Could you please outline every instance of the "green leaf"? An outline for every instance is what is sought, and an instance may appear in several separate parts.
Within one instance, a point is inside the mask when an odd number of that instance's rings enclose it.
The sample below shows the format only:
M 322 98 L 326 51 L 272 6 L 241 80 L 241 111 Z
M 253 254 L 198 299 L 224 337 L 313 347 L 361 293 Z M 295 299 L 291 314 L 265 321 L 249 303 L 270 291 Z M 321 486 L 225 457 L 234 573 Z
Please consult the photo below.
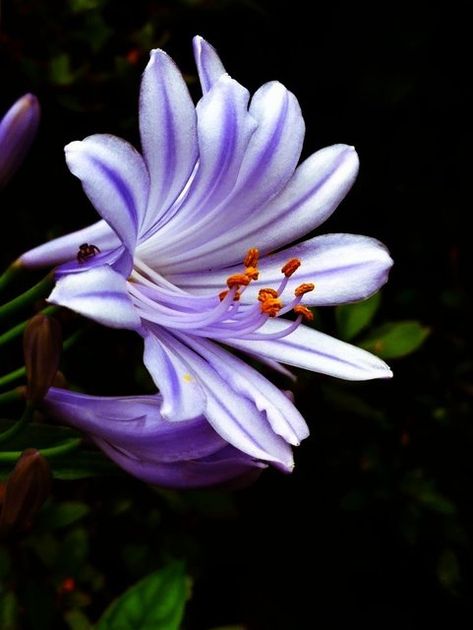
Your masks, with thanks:
M 40 526 L 50 530 L 64 528 L 74 523 L 82 518 L 90 512 L 90 508 L 84 503 L 76 501 L 68 501 L 57 504 L 52 504 L 44 508 L 37 522 L 37 526 Z
M 64 86 L 71 85 L 74 81 L 74 75 L 71 70 L 70 63 L 70 57 L 64 53 L 53 57 L 50 61 L 49 71 L 51 80 L 53 84 Z
M 96 625 L 96 630 L 135 630 L 139 628 L 143 630 L 179 630 L 183 616 L 187 592 L 186 576 L 183 563 L 175 562 L 162 569 L 147 576 L 129 589 L 110 605 Z
M 396 322 L 388 323 L 376 329 L 366 338 L 360 342 L 360 346 L 384 359 L 397 358 L 411 354 L 419 348 L 430 333 L 430 328 L 421 325 L 418 321 L 402 321 Z
M 341 305 L 336 308 L 336 320 L 339 336 L 348 341 L 352 339 L 370 324 L 380 305 L 382 295 L 378 292 L 368 299 L 354 304 Z

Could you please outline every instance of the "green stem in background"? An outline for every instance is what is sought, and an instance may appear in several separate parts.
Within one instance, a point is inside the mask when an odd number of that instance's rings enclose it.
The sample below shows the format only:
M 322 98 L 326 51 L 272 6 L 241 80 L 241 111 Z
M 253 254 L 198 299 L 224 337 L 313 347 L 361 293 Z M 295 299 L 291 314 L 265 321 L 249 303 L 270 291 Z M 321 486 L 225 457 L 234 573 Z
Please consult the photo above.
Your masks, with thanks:
M 25 426 L 31 421 L 34 412 L 34 408 L 31 404 L 27 404 L 23 413 L 23 414 L 19 420 L 7 430 L 0 434 L 0 444 L 4 443 L 8 441 L 22 431 Z
M 74 438 L 54 447 L 39 449 L 37 450 L 44 458 L 53 458 L 65 455 L 78 448 L 82 441 L 82 438 Z M 15 463 L 21 455 L 23 451 L 10 451 L 6 452 L 0 452 L 0 463 Z
M 17 311 L 29 305 L 37 300 L 46 296 L 50 291 L 53 285 L 53 274 L 51 272 L 39 282 L 19 296 L 8 302 L 0 306 L 0 320 L 7 318 L 14 314 Z
M 0 275 L 0 292 L 2 291 L 10 285 L 24 269 L 19 261 L 16 261 L 10 265 L 2 275 Z
M 29 320 L 26 320 L 15 326 L 0 336 L 0 346 L 12 340 L 23 333 L 25 329 L 28 324 Z M 46 315 L 50 315 L 58 311 L 60 307 L 54 306 L 48 306 L 40 312 Z
M 24 387 L 18 387 L 8 391 L 0 394 L 0 405 L 9 403 L 24 399 L 25 396 L 24 391 Z

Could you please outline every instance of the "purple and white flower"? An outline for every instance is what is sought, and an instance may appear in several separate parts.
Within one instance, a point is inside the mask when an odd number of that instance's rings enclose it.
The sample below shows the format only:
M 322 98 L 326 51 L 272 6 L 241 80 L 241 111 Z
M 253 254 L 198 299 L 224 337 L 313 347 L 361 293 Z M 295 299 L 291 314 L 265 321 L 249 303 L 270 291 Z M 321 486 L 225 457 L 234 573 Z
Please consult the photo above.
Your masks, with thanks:
M 26 94 L 15 102 L 0 121 L 0 187 L 4 186 L 15 172 L 23 160 L 36 134 L 40 117 L 40 107 L 37 98 L 31 94 Z
M 200 37 L 194 38 L 194 49 L 203 95 L 195 107 L 178 68 L 163 50 L 153 50 L 142 79 L 139 109 L 142 155 L 124 140 L 110 135 L 93 135 L 66 147 L 66 162 L 102 218 L 98 223 L 29 251 L 19 259 L 22 266 L 58 265 L 57 283 L 49 299 L 107 326 L 137 330 L 145 340 L 144 362 L 160 391 L 159 412 L 164 422 L 177 423 L 204 417 L 220 438 L 254 460 L 268 462 L 288 471 L 294 467 L 291 448 L 308 435 L 307 425 L 289 398 L 246 362 L 222 347 L 223 343 L 283 371 L 282 363 L 350 380 L 364 380 L 392 376 L 388 366 L 377 357 L 302 324 L 301 320 L 312 315 L 307 307 L 332 305 L 366 299 L 385 283 L 392 261 L 385 247 L 376 240 L 359 235 L 329 234 L 311 238 L 285 249 L 280 249 L 312 231 L 330 216 L 354 183 L 359 161 L 354 148 L 340 144 L 321 149 L 298 166 L 305 128 L 297 98 L 277 81 L 264 84 L 251 98 L 247 90 L 228 75 L 214 49 Z M 294 320 L 283 317 L 291 311 L 297 313 Z

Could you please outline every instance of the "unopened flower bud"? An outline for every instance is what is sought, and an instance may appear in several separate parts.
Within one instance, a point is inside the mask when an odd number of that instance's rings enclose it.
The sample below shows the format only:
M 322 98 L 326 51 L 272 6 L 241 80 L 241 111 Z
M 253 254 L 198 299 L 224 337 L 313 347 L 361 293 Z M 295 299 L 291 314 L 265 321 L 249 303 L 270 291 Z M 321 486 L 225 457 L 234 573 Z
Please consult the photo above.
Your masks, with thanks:
M 36 449 L 27 449 L 22 453 L 13 470 L 8 477 L 4 486 L 3 499 L 0 510 L 0 536 L 8 535 L 12 530 L 21 531 L 28 527 L 50 493 L 51 485 L 51 475 L 48 462 Z
M 39 122 L 40 116 L 40 107 L 37 98 L 31 94 L 26 94 L 14 103 L 0 122 L 0 187 L 4 186 L 20 165 L 24 158 L 35 136 Z
M 27 398 L 31 403 L 36 404 L 42 400 L 53 383 L 57 373 L 62 347 L 61 328 L 59 323 L 54 319 L 40 313 L 30 320 L 24 334 L 23 343 L 27 382 Z

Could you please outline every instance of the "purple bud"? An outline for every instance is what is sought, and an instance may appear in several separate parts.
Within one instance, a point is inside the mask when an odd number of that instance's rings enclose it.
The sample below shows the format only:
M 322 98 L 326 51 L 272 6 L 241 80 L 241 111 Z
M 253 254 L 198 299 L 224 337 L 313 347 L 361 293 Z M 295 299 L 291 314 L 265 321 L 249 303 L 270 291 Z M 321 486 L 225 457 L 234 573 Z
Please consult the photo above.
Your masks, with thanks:
M 48 462 L 37 450 L 31 448 L 24 451 L 6 481 L 0 501 L 0 536 L 8 535 L 13 530 L 22 531 L 28 527 L 50 493 L 51 483 L 51 476 Z
M 35 404 L 42 400 L 55 380 L 59 364 L 62 347 L 61 325 L 55 319 L 39 313 L 30 320 L 24 333 L 23 344 L 27 381 L 27 400 Z
M 14 103 L 0 122 L 0 188 L 5 185 L 20 165 L 24 158 L 35 136 L 38 127 L 40 116 L 40 107 L 37 98 L 31 94 L 26 94 Z

